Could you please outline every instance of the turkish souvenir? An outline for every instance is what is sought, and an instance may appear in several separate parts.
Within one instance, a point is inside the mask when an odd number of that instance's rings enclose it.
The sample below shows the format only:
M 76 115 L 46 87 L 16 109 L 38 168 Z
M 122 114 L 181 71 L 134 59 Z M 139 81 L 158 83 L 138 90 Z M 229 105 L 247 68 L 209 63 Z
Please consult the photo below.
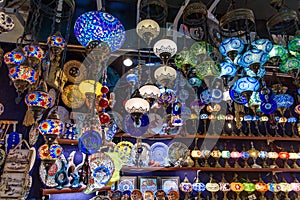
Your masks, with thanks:
M 150 160 L 155 162 L 159 163 L 160 166 L 164 166 L 168 165 L 167 158 L 168 160 L 168 146 L 165 144 L 161 142 L 156 142 L 152 144 L 150 150 Z
M 67 184 L 68 180 L 67 179 L 66 164 L 64 161 L 62 161 L 62 165 L 61 170 L 58 171 L 55 175 L 55 182 L 59 185 L 55 188 L 59 189 L 62 189 L 65 184 Z
M 210 156 L 214 158 L 216 162 L 215 167 L 221 167 L 221 165 L 219 163 L 219 159 L 222 155 L 221 151 L 219 150 L 217 146 L 215 146 L 213 150 L 213 152 L 212 150 L 210 155 L 212 155 Z
M 164 190 L 158 190 L 155 194 L 156 199 L 159 200 L 166 200 L 167 196 Z
M 222 177 L 221 183 L 220 181 L 219 183 L 219 187 L 220 191 L 222 191 L 224 193 L 223 200 L 227 200 L 228 198 L 227 199 L 227 194 L 231 189 L 230 183 L 227 182 L 225 178 L 225 174 L 223 172 Z
M 118 182 L 118 190 L 123 191 L 121 192 L 127 191 L 128 191 L 128 190 L 132 192 L 133 190 L 137 189 L 137 177 L 135 176 L 122 176 Z
M 133 190 L 130 197 L 131 197 L 131 200 L 143 200 L 143 195 L 141 191 L 137 189 L 136 189 L 134 190 Z
M 36 141 L 37 142 L 39 134 L 38 127 L 36 123 L 33 125 L 32 126 L 29 132 L 29 143 L 31 146 L 35 145 Z
M 63 70 L 67 77 L 69 82 L 75 83 L 79 83 L 85 79 L 87 75 L 87 71 L 85 66 L 80 62 L 76 60 L 70 60 L 64 64 L 64 66 Z
M 102 144 L 102 140 L 101 136 L 99 132 L 95 130 L 90 131 L 89 129 L 88 131 L 84 132 L 80 138 L 79 139 L 78 146 L 80 151 L 82 152 L 90 155 L 98 151 L 100 148 Z
M 179 187 L 181 191 L 185 193 L 185 200 L 187 200 L 190 198 L 188 197 L 190 192 L 192 192 L 192 185 L 189 181 L 187 175 L 188 174 L 185 174 L 185 178 L 184 178 L 183 182 L 180 183 Z
M 195 167 L 200 167 L 198 161 L 199 157 L 200 159 L 201 153 L 201 152 L 198 148 L 198 138 L 195 139 L 195 144 L 194 148 L 191 153 L 191 157 L 194 159 L 195 163 Z
M 211 173 L 210 178 L 210 183 L 209 181 L 206 185 L 206 190 L 212 193 L 212 200 L 216 200 L 215 193 L 219 191 L 220 188 L 218 183 L 213 182 L 213 178 Z
M 200 199 L 201 199 L 201 192 L 205 191 L 206 187 L 206 185 L 205 184 L 200 182 L 199 175 L 200 171 L 198 169 L 197 174 L 197 176 L 195 181 L 192 185 L 192 187 L 193 191 L 197 192 L 197 198 Z
M 133 166 L 142 167 L 148 167 L 150 162 L 150 145 L 146 143 L 136 143 L 133 147 L 131 153 L 130 159 Z
M 167 198 L 168 196 L 168 200 L 179 200 L 180 198 L 179 192 L 172 190 L 168 193 Z
M 241 153 L 237 151 L 235 146 L 235 144 L 231 153 L 230 152 L 230 157 L 234 159 L 234 168 L 238 168 L 237 160 L 241 157 Z
M 153 176 L 140 176 L 138 177 L 139 183 L 139 188 L 142 193 L 145 193 L 147 191 L 151 191 L 155 194 L 158 189 L 158 181 L 157 177 Z
M 175 191 L 179 191 L 179 186 L 180 180 L 179 176 L 177 177 L 160 177 L 161 183 L 162 184 L 160 184 L 163 191 L 167 194 L 169 194 L 169 192 L 173 190 Z
M 122 162 L 122 165 L 125 166 L 130 166 L 131 150 L 132 152 L 133 144 L 131 142 L 127 141 L 124 141 L 120 142 L 115 146 L 114 151 L 118 153 Z
M 179 159 L 183 159 L 184 160 L 188 154 L 188 147 L 183 143 L 179 142 L 175 142 L 171 144 L 168 149 L 168 154 L 169 160 L 171 164 L 175 165 L 175 164 Z
M 84 105 L 85 101 L 85 95 L 80 92 L 79 87 L 78 85 L 67 85 L 63 90 L 62 95 L 61 97 L 63 102 L 67 107 L 75 109 L 75 108 L 79 108 Z
M 146 192 L 145 190 L 143 197 L 144 195 L 144 200 L 154 200 L 155 196 L 153 192 L 149 190 L 147 190 Z

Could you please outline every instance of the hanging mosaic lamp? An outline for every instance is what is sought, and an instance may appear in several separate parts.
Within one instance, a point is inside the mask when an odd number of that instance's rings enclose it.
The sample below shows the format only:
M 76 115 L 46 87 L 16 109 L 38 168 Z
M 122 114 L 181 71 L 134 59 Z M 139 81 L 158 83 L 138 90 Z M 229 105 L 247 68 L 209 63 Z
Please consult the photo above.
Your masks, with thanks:
M 177 77 L 177 73 L 175 69 L 171 67 L 166 65 L 163 65 L 161 66 L 155 70 L 154 75 L 155 79 L 161 84 L 164 86 L 168 86 L 168 84 L 173 82 L 176 78 Z
M 219 48 L 219 52 L 225 57 L 229 57 L 232 62 L 234 61 L 237 55 L 241 53 L 244 49 L 245 45 L 244 41 L 242 39 L 233 37 L 234 38 L 229 38 L 222 41 Z
M 160 90 L 156 85 L 152 84 L 148 83 L 150 84 L 146 84 L 139 88 L 139 91 L 142 97 L 149 102 L 149 103 L 151 107 L 158 98 L 159 98 L 160 94 Z
M 46 84 L 42 81 L 41 80 L 40 86 L 34 91 L 28 92 L 28 93 L 25 97 L 25 102 L 28 107 L 33 111 L 35 120 L 42 114 L 44 110 L 48 109 L 52 104 L 52 98 L 47 92 L 47 88 Z
M 119 20 L 113 16 L 108 13 L 100 11 L 91 11 L 83 14 L 77 18 L 75 24 L 74 28 L 74 32 L 75 36 L 79 42 L 82 46 L 87 47 L 91 41 L 97 41 L 106 42 L 109 46 L 112 52 L 118 50 L 123 44 L 125 40 L 125 30 L 123 26 Z
M 9 76 L 10 78 L 13 82 L 16 89 L 18 93 L 19 94 L 23 93 L 29 86 L 34 84 L 37 82 L 39 75 L 37 71 L 30 67 L 28 66 L 18 65 L 14 67 L 11 67 L 9 70 Z
M 54 55 L 58 55 L 62 52 L 66 45 L 66 41 L 65 40 L 62 36 L 60 32 L 57 32 L 53 35 L 48 37 L 47 39 L 47 43 L 50 48 L 54 54 Z
M 198 78 L 202 80 L 206 77 L 207 77 L 211 76 L 216 77 L 220 76 L 220 68 L 218 63 L 214 61 L 210 60 L 206 60 L 199 64 L 195 67 L 196 69 L 196 74 Z
M 13 29 L 15 25 L 13 20 L 10 16 L 3 12 L 0 12 L 0 34 L 5 32 L 9 32 L 9 31 L 13 30 Z
M 183 50 L 177 54 L 176 55 L 174 59 L 175 65 L 179 68 L 177 69 L 181 69 L 184 74 L 187 75 L 191 68 L 195 66 L 197 63 L 197 56 L 192 53 L 188 50 L 186 49 L 184 50 Z
M 292 106 L 294 102 L 294 98 L 291 95 L 287 94 L 277 94 L 276 96 L 275 94 L 274 100 L 277 104 L 277 106 L 281 114 L 283 115 L 285 110 L 291 106 Z
M 254 92 L 258 90 L 260 86 L 260 84 L 258 80 L 254 78 L 250 77 L 243 77 L 239 79 L 234 83 L 234 84 L 232 89 L 239 93 L 242 93 L 246 91 L 250 91 Z
M 256 49 L 264 51 L 265 53 L 269 53 L 272 49 L 273 48 L 273 44 L 270 40 L 266 39 L 256 39 L 258 40 L 253 40 L 255 41 L 251 42 L 251 46 Z
M 167 39 L 161 39 L 155 43 L 153 48 L 154 54 L 162 60 L 163 64 L 167 64 L 169 59 L 175 55 L 177 51 L 177 45 L 173 40 Z
M 243 69 L 243 70 L 246 75 L 247 76 L 257 78 L 261 78 L 266 74 L 266 70 L 264 66 L 260 66 L 257 71 L 256 74 L 251 68 L 247 67 Z
M 292 56 L 288 58 L 285 63 L 281 64 L 279 67 L 280 71 L 286 73 L 290 72 L 291 73 L 290 71 L 294 70 L 298 71 L 296 70 L 300 69 L 300 60 L 293 56 Z
M 239 65 L 243 67 L 247 67 L 251 69 L 256 75 L 260 67 L 266 63 L 269 59 L 269 54 L 261 50 L 257 49 L 251 49 L 249 50 L 243 54 L 238 63 Z
M 142 97 L 138 89 L 132 94 L 132 95 L 130 99 L 126 101 L 125 105 L 125 109 L 133 118 L 135 123 L 138 124 L 140 119 L 141 118 L 143 114 L 147 113 L 149 111 L 150 107 L 149 102 L 142 98 Z
M 64 125 L 64 123 L 60 120 L 58 115 L 57 110 L 54 110 L 48 118 L 40 122 L 38 128 L 39 132 L 43 135 L 46 141 L 46 143 L 51 144 L 55 141 L 57 137 L 63 133 Z
M 195 43 L 190 47 L 190 51 L 193 55 L 198 56 L 204 55 L 206 54 L 208 55 L 213 52 L 213 47 L 208 43 L 204 41 L 200 41 Z
M 145 41 L 148 46 L 150 46 L 151 43 L 153 39 L 154 39 L 158 36 L 160 32 L 160 28 L 158 23 L 151 19 L 146 19 L 141 21 L 137 24 L 136 31 L 139 37 Z
M 228 84 L 231 79 L 232 81 L 232 78 L 236 75 L 237 71 L 237 69 L 235 65 L 229 62 L 224 62 L 220 63 L 220 69 L 221 71 L 219 77 L 222 78 L 224 86 L 227 87 L 228 87 Z
M 32 67 L 36 67 L 37 63 L 38 65 L 44 57 L 44 51 L 38 45 L 30 44 L 23 47 L 24 55 L 26 56 L 29 63 Z
M 288 49 L 290 53 L 291 54 L 296 57 L 299 58 L 300 58 L 300 35 L 296 35 L 298 36 L 294 36 L 288 43 Z
M 22 65 L 26 58 L 23 51 L 21 47 L 18 47 L 12 51 L 8 52 L 4 55 L 4 63 L 9 67 L 7 68 L 14 67 L 17 65 Z
M 287 49 L 286 50 L 285 46 L 278 44 L 274 44 L 272 49 L 269 53 L 269 60 L 268 62 L 272 65 L 279 66 L 281 64 L 285 63 L 288 58 L 288 54 L 289 56 Z

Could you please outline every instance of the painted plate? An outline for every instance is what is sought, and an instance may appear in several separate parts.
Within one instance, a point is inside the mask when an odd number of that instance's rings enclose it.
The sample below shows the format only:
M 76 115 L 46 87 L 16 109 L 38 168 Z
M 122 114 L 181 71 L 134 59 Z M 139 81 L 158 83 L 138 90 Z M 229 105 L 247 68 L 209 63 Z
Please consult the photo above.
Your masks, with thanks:
M 69 81 L 73 83 L 79 83 L 86 78 L 87 74 L 87 71 L 85 66 L 80 62 L 76 60 L 70 60 L 64 64 L 64 66 L 63 70 L 66 75 L 67 76 Z
M 94 130 L 90 131 L 90 130 L 82 134 L 82 135 L 79 139 L 78 144 L 79 150 L 84 153 L 86 153 L 90 155 L 97 152 L 100 148 L 102 144 L 102 139 L 100 133 Z
M 62 95 L 61 97 L 63 102 L 67 107 L 72 108 L 78 108 L 82 106 L 85 102 L 85 98 L 84 94 L 82 94 L 79 90 L 79 86 L 77 85 L 67 85 L 63 90 Z
M 97 152 L 89 156 L 89 158 L 90 170 L 93 171 L 98 167 L 101 166 L 105 166 L 109 171 L 111 175 L 114 173 L 115 166 L 113 161 L 109 155 L 101 152 Z
M 123 142 L 119 142 L 115 147 L 114 150 L 116 153 L 117 151 L 119 155 L 123 165 L 128 166 L 130 165 L 130 159 L 131 153 L 133 146 L 133 144 L 131 142 L 127 141 L 121 141 Z
M 165 144 L 161 142 L 157 142 L 153 144 L 152 145 L 150 151 L 150 159 L 155 161 L 156 162 L 160 163 L 160 166 L 165 166 L 167 164 L 168 152 L 168 146 Z
M 149 144 L 142 142 L 139 146 L 139 148 L 137 143 L 134 145 L 132 149 L 130 159 L 131 157 L 131 164 L 134 166 L 144 167 L 148 167 L 150 162 L 150 148 L 151 148 Z M 139 154 L 138 161 L 136 157 L 137 156 L 138 156 Z
M 129 190 L 132 191 L 135 189 L 135 185 L 134 185 L 133 181 L 128 180 L 124 179 L 125 180 L 121 180 L 118 184 L 118 190 L 120 190 L 122 192 Z
M 173 143 L 169 146 L 168 151 L 169 160 L 174 166 L 175 164 L 179 159 L 180 158 L 185 158 L 188 152 L 188 147 L 183 143 L 179 142 L 175 142 Z
M 58 186 L 58 185 L 55 180 L 55 176 L 57 172 L 61 170 L 62 166 L 62 162 L 67 162 L 64 156 L 65 155 L 61 155 L 59 159 L 57 159 L 53 165 L 50 168 L 48 172 L 47 181 L 46 186 L 50 187 L 54 187 Z M 45 184 L 46 176 L 47 173 L 45 168 L 43 164 L 41 163 L 39 170 L 40 178 L 43 184 Z

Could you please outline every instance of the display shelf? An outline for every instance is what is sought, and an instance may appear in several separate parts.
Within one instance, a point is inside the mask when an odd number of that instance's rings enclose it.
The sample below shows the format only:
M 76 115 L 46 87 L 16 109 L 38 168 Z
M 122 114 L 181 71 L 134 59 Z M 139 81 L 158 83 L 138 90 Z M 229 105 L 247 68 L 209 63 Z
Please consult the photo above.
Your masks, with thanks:
M 85 190 L 86 188 L 84 187 L 82 188 L 67 188 L 59 189 L 53 188 L 47 189 L 43 189 L 42 192 L 43 195 L 56 194 L 73 193 L 81 192 Z M 100 190 L 98 191 L 107 191 L 111 190 L 111 187 L 107 186 L 104 187 Z
M 155 139 L 192 139 L 196 138 L 201 139 L 213 139 L 232 140 L 260 140 L 279 141 L 300 141 L 300 138 L 298 137 L 291 137 L 287 136 L 283 137 L 263 136 L 230 136 L 210 135 L 189 135 L 185 136 L 177 135 L 148 135 L 146 136 L 145 136 L 141 139 L 150 139 L 148 140 Z M 115 135 L 115 137 L 122 138 L 133 138 L 129 134 L 119 133 Z
M 218 168 L 210 167 L 145 167 L 141 168 L 131 167 L 123 167 L 122 170 L 124 172 L 138 172 L 157 171 L 193 171 L 191 170 L 198 171 L 196 170 L 205 171 L 213 171 L 232 172 L 300 172 L 300 168 L 226 168 L 222 167 Z
M 58 143 L 62 145 L 78 145 L 78 140 L 64 139 L 57 139 Z

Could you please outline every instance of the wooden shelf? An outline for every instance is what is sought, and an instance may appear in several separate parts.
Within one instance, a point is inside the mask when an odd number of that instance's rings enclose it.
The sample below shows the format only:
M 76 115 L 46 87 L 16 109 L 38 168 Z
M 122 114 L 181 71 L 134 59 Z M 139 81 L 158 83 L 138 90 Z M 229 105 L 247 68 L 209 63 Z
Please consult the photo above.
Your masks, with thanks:
M 78 145 L 78 140 L 63 139 L 57 139 L 59 144 L 64 145 Z
M 220 167 L 222 168 L 204 167 L 145 167 L 141 168 L 129 167 L 123 167 L 122 170 L 124 172 L 137 172 L 156 171 L 186 171 L 191 170 L 198 171 L 196 170 L 205 171 L 213 171 L 232 172 L 300 172 L 300 168 L 253 168 L 228 168 Z
M 42 192 L 43 195 L 58 194 L 70 193 L 74 193 L 81 192 L 87 188 L 84 187 L 82 188 L 77 188 L 79 189 L 73 188 L 67 188 L 59 189 L 53 188 L 47 189 L 43 189 Z M 100 191 L 107 191 L 111 190 L 111 187 L 107 186 L 103 187 Z
M 196 138 L 201 139 L 213 139 L 232 140 L 261 140 L 280 141 L 300 141 L 300 138 L 292 137 L 287 137 L 289 136 L 283 137 L 261 136 L 229 136 L 209 135 L 189 135 L 185 136 L 177 135 L 149 135 L 145 136 L 141 139 L 149 139 L 147 140 L 156 139 L 177 139 L 175 138 L 182 139 L 192 139 Z M 128 134 L 119 133 L 115 135 L 115 137 L 122 138 L 131 138 L 133 137 Z

